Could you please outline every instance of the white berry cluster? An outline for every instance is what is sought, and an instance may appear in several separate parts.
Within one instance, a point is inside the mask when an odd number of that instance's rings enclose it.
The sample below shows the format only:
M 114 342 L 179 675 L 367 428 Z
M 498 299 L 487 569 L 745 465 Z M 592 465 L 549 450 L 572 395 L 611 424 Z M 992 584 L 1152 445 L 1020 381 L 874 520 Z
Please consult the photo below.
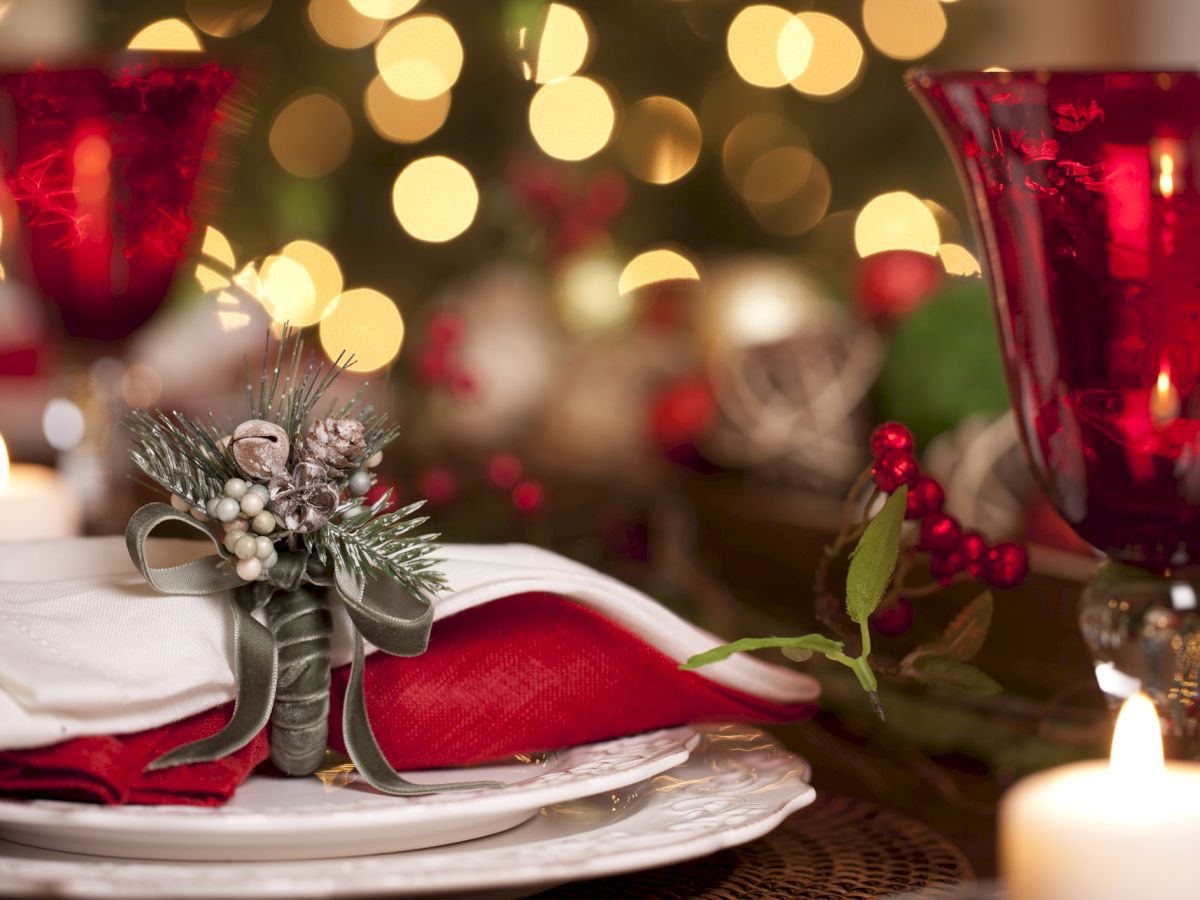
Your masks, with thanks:
M 240 478 L 231 478 L 225 483 L 222 496 L 209 501 L 207 512 L 225 526 L 224 543 L 227 549 L 238 558 L 237 573 L 247 581 L 256 580 L 279 560 L 270 535 L 280 529 L 275 514 L 266 509 L 268 493 L 265 485 L 255 483 L 251 484 Z

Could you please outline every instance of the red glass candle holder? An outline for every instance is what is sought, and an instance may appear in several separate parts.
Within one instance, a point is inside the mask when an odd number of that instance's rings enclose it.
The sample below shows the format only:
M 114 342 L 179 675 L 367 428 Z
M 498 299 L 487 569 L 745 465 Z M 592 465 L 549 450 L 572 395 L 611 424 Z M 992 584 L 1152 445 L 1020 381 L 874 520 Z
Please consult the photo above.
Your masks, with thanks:
M 1200 396 L 1200 72 L 943 72 L 915 71 L 908 80 L 954 156 L 972 209 L 995 307 L 1014 409 L 1032 465 L 1053 504 L 1082 537 L 1113 558 L 1085 592 L 1082 621 L 1101 686 L 1114 699 L 1142 688 L 1152 693 L 1181 755 L 1197 755 L 1200 656 Z
M 98 69 L 38 70 L 0 76 L 0 86 L 8 111 L 4 137 L 5 179 L 21 213 L 30 267 L 43 294 L 57 309 L 67 334 L 91 340 L 122 339 L 147 321 L 163 301 L 193 231 L 192 205 L 202 164 L 214 154 L 210 141 L 219 116 L 218 104 L 234 84 L 234 75 L 210 63 L 195 66 L 126 68 L 114 76 Z

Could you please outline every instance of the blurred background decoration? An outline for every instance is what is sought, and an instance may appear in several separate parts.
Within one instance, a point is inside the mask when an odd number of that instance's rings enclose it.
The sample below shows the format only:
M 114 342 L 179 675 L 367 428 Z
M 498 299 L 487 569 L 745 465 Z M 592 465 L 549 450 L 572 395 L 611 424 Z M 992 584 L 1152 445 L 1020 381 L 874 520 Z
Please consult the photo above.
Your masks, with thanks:
M 949 492 L 948 508 L 996 538 L 1029 534 L 1071 546 L 1047 509 L 1032 502 L 1032 484 L 1017 449 L 975 245 L 949 164 L 901 79 L 909 65 L 1133 64 L 1148 53 L 1185 64 L 1194 52 L 1180 36 L 1199 13 L 1185 2 L 1095 3 L 1090 0 L 848 0 L 776 4 L 726 0 L 495 0 L 8 0 L 0 4 L 0 59 L 11 74 L 4 83 L 6 185 L 0 204 L 0 430 L 14 459 L 54 465 L 83 505 L 87 531 L 114 531 L 135 502 L 118 421 L 132 407 L 220 408 L 269 326 L 301 325 L 318 353 L 354 352 L 354 371 L 405 426 L 403 445 L 382 475 L 404 498 L 427 497 L 447 538 L 540 541 L 678 596 L 702 617 L 720 617 L 720 584 L 689 558 L 698 496 L 710 491 L 741 505 L 763 497 L 815 529 L 865 460 L 865 434 L 884 417 L 907 421 Z M 183 120 L 194 145 L 210 108 L 215 122 L 199 164 L 176 142 L 165 152 L 182 180 L 197 179 L 197 198 L 128 158 L 165 137 L 86 141 L 73 125 L 56 185 L 30 169 L 29 109 L 20 85 L 53 83 L 82 67 L 121 81 L 121 73 L 232 72 L 238 84 Z M 90 191 L 111 189 L 116 200 L 87 226 L 104 230 L 102 289 L 90 297 L 62 288 L 80 256 L 29 201 L 31 182 L 46 196 L 63 195 L 81 223 Z M 130 267 L 146 247 L 136 199 L 154 198 L 168 266 L 141 295 L 107 267 L 120 254 Z M 94 124 L 114 107 L 93 103 L 80 118 Z

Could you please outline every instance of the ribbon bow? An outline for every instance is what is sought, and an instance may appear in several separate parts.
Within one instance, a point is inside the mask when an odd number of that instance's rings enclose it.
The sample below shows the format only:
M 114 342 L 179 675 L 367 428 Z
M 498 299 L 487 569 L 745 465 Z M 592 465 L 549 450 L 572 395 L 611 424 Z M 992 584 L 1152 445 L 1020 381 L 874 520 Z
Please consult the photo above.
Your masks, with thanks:
M 213 528 L 164 503 L 151 503 L 137 510 L 126 529 L 126 547 L 141 574 L 151 586 L 163 594 L 212 594 L 228 590 L 234 630 L 235 709 L 225 728 L 210 737 L 182 745 L 150 762 L 149 769 L 217 760 L 245 746 L 271 719 L 271 760 L 287 774 L 304 775 L 314 772 L 324 757 L 328 720 L 330 673 L 329 638 L 331 628 L 326 591 L 307 591 L 306 583 L 332 591 L 345 606 L 353 628 L 353 657 L 343 710 L 343 737 L 348 754 L 365 781 L 384 793 L 402 795 L 495 787 L 494 782 L 465 782 L 432 786 L 414 784 L 402 778 L 387 761 L 371 729 L 364 693 L 365 638 L 382 651 L 397 656 L 418 656 L 426 650 L 433 618 L 432 603 L 426 595 L 413 594 L 421 610 L 409 618 L 367 603 L 365 582 L 335 560 L 332 571 L 304 552 L 281 552 L 279 562 L 266 571 L 266 580 L 246 583 L 232 568 L 231 557 Z M 183 523 L 207 536 L 217 548 L 217 554 L 167 568 L 152 568 L 146 559 L 145 544 L 152 530 L 170 521 Z M 262 610 L 267 626 L 252 615 Z

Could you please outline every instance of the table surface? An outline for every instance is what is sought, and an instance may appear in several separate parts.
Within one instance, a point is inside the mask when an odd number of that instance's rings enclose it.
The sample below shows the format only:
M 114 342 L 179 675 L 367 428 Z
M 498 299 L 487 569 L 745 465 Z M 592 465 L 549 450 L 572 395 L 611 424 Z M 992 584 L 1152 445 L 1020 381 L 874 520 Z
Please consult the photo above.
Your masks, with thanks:
M 756 841 L 688 863 L 562 887 L 537 895 L 544 900 L 585 900 L 616 897 L 651 897 L 663 900 L 744 900 L 748 898 L 805 898 L 809 900 L 835 900 L 882 897 L 971 880 L 975 874 L 963 853 L 944 837 L 923 824 L 869 802 L 823 793 L 814 804 L 794 814 L 772 833 Z

